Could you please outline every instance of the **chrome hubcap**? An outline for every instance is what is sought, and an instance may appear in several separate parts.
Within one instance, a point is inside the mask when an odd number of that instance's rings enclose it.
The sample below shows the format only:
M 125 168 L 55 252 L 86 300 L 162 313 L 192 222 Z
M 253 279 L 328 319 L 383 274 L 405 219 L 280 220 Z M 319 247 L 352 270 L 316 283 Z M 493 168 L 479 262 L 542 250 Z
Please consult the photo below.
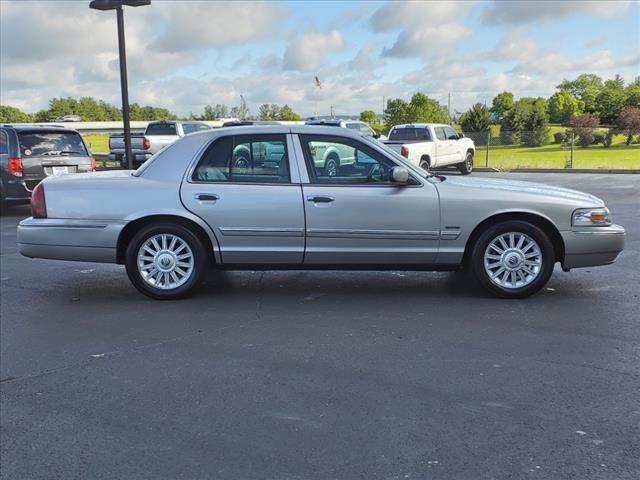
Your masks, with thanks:
M 194 258 L 193 253 L 188 244 L 178 236 L 171 234 L 159 234 L 151 237 L 144 242 L 140 248 L 137 258 L 138 271 L 145 282 L 154 287 L 165 290 L 169 290 L 177 288 L 184 284 L 192 276 L 194 265 Z
M 512 289 L 520 288 L 530 284 L 536 279 L 542 269 L 542 254 L 539 246 L 536 241 L 529 236 L 519 232 L 509 232 L 497 236 L 488 246 L 485 251 L 484 258 L 485 271 L 493 283 L 503 288 Z

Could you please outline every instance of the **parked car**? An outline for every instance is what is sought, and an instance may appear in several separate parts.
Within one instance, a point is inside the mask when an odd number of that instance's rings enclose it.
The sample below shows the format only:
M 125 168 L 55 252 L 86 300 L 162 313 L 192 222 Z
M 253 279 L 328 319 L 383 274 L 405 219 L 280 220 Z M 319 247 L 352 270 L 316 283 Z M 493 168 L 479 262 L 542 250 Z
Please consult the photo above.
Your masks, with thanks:
M 81 122 L 82 120 L 80 116 L 76 115 L 67 115 L 54 119 L 55 122 Z
M 28 202 L 32 191 L 37 184 L 46 177 L 66 174 L 95 171 L 96 163 L 80 134 L 75 130 L 60 127 L 18 126 L 5 125 L 0 127 L 0 197 L 3 202 Z
M 346 120 L 334 118 L 330 118 L 328 119 L 310 119 L 305 122 L 306 125 L 331 126 L 342 128 L 346 128 L 358 131 L 362 134 L 368 136 L 378 139 L 380 135 L 374 131 L 368 123 L 356 120 Z
M 334 269 L 451 270 L 468 267 L 489 291 L 504 298 L 521 298 L 535 293 L 547 283 L 557 261 L 565 270 L 613 263 L 624 245 L 625 229 L 612 223 L 611 215 L 603 201 L 593 195 L 567 189 L 517 181 L 433 175 L 414 165 L 381 143 L 351 130 L 309 126 L 245 126 L 220 129 L 187 136 L 156 154 L 136 171 L 113 171 L 48 178 L 34 189 L 31 216 L 18 226 L 18 250 L 27 257 L 116 263 L 124 264 L 132 284 L 144 294 L 157 299 L 176 299 L 193 291 L 207 268 L 263 270 L 272 269 Z M 312 152 L 318 142 L 355 150 L 354 162 L 331 175 L 315 163 Z M 247 162 L 239 165 L 233 159 L 238 148 L 247 151 Z
M 456 133 L 450 125 L 418 123 L 414 124 L 395 125 L 390 131 L 388 138 L 384 143 L 416 165 L 426 170 L 432 168 L 439 168 L 453 165 L 457 167 L 462 174 L 470 174 L 473 169 L 473 161 L 475 153 L 475 146 L 472 140 Z
M 136 134 L 132 135 L 131 142 L 133 161 L 133 165 L 137 167 L 157 152 L 166 146 L 174 142 L 185 135 L 199 131 L 208 130 L 212 128 L 205 123 L 197 122 L 162 121 L 148 123 L 144 134 Z M 110 150 L 109 159 L 114 160 L 119 162 L 123 168 L 128 168 L 128 163 L 125 157 L 124 134 L 114 134 L 109 137 L 109 146 Z

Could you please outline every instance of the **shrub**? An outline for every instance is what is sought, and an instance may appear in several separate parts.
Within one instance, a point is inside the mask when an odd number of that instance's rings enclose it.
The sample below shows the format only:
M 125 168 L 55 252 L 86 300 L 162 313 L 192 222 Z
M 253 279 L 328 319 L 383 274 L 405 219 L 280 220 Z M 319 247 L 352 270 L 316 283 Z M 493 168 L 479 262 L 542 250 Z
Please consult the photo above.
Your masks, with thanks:
M 596 145 L 600 144 L 604 145 L 606 137 L 606 132 L 600 131 L 601 130 L 597 130 L 593 132 L 593 139 L 592 144 Z
M 594 131 L 599 125 L 599 119 L 595 114 L 586 113 L 581 115 L 572 117 L 571 124 L 574 134 L 579 137 L 578 143 L 585 148 L 592 144 L 594 140 Z
M 566 141 L 567 137 L 565 133 L 563 132 L 557 132 L 553 134 L 554 142 L 554 143 L 558 144 L 562 144 Z
M 613 136 L 614 134 L 612 129 L 609 129 L 605 135 L 605 137 L 603 143 L 604 147 L 606 147 L 607 148 L 611 146 L 613 141 Z

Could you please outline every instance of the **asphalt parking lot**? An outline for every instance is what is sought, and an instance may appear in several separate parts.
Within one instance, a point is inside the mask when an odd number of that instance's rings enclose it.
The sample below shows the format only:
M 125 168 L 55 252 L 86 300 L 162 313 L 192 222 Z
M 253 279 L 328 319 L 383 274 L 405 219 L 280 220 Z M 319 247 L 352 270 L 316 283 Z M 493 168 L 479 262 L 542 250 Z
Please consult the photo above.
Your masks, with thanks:
M 603 198 L 628 232 L 626 249 L 613 266 L 562 272 L 558 267 L 547 288 L 532 298 L 512 302 L 491 298 L 458 273 L 360 272 L 242 272 L 211 275 L 202 293 L 184 302 L 157 302 L 143 297 L 129 284 L 122 266 L 30 260 L 17 254 L 14 226 L 29 213 L 25 206 L 6 209 L 1 219 L 0 381 L 1 479 L 458 479 L 640 479 L 640 175 L 505 174 L 510 178 L 540 181 L 585 190 Z

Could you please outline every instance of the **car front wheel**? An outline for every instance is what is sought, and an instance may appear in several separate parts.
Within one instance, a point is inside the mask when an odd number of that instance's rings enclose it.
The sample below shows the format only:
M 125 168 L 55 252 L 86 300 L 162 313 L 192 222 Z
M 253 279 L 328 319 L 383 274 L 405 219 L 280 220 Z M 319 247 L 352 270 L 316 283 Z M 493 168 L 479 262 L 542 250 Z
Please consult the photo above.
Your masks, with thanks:
M 544 287 L 552 273 L 555 262 L 554 248 L 547 234 L 538 227 L 530 223 L 522 221 L 507 221 L 492 226 L 483 232 L 475 243 L 472 253 L 472 268 L 475 276 L 484 287 L 493 294 L 503 298 L 522 298 L 532 295 Z
M 128 246 L 125 261 L 128 277 L 136 288 L 142 293 L 154 299 L 167 300 L 183 298 L 192 292 L 198 285 L 203 272 L 206 268 L 207 253 L 198 237 L 188 229 L 181 225 L 166 224 L 146 227 L 135 234 Z

